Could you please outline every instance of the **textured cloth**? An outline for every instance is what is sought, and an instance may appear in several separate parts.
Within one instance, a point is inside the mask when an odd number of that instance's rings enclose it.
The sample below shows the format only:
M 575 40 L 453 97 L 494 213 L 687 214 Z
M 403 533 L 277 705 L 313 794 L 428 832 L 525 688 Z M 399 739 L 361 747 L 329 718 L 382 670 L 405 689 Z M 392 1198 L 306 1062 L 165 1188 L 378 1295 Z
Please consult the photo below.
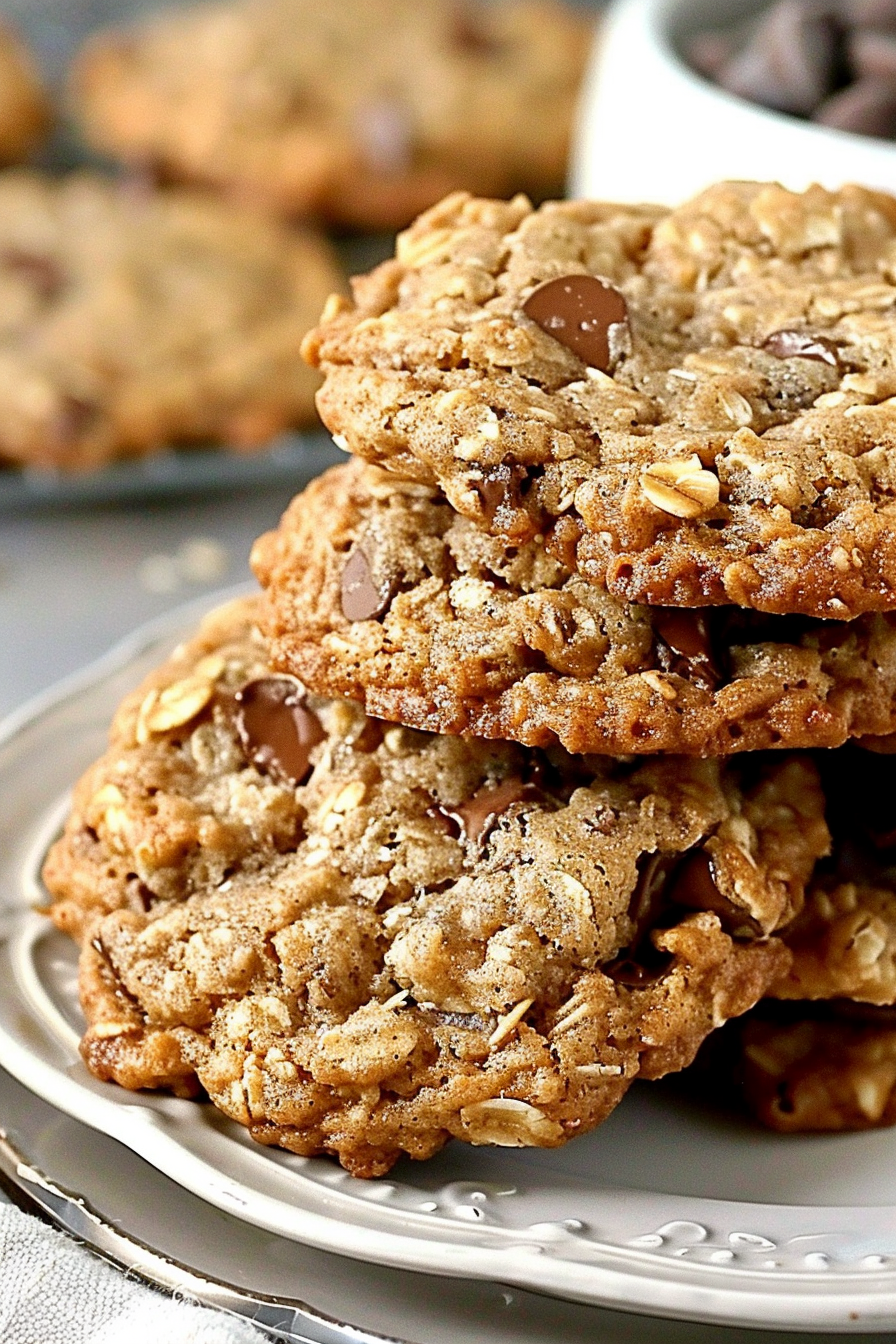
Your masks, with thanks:
M 250 1325 L 224 1314 L 173 1300 L 130 1279 L 74 1241 L 15 1208 L 0 1201 L 0 1339 L 5 1344 L 122 1344 L 157 1344 L 161 1339 L 167 1344 L 264 1344 L 265 1337 Z

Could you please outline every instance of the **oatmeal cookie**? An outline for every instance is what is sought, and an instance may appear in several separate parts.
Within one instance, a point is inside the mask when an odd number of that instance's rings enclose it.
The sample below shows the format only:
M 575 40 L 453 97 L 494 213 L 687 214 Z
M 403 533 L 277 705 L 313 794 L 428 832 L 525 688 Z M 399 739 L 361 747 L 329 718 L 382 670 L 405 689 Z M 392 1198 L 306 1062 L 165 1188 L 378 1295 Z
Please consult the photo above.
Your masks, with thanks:
M 792 1004 L 788 1013 L 765 1002 L 726 1032 L 727 1065 L 733 1069 L 741 1096 L 752 1113 L 766 1126 L 782 1132 L 857 1131 L 896 1124 L 896 1010 L 843 1002 L 818 1005 Z
M 818 864 L 807 889 L 805 907 L 786 931 L 785 940 L 793 955 L 791 967 L 755 1010 L 707 1043 L 705 1064 L 711 1064 L 714 1079 L 731 1077 L 739 1096 L 762 1122 L 785 1133 L 819 1130 L 858 1130 L 896 1123 L 896 917 L 896 815 L 893 808 L 894 762 L 891 755 L 877 755 L 853 746 L 818 758 L 827 802 L 826 815 L 832 834 L 832 853 Z
M 574 106 L 592 31 L 589 19 L 555 0 L 504 0 L 482 5 L 464 0 L 344 0 L 329 5 L 306 0 L 239 0 L 165 13 L 138 26 L 97 35 L 76 62 L 73 98 L 91 144 L 126 161 L 154 164 L 177 179 L 215 184 L 288 214 L 316 213 L 334 221 L 363 227 L 398 228 L 455 187 L 500 194 L 526 189 L 541 197 L 562 190 Z
M 50 126 L 52 115 L 49 101 L 32 56 L 18 34 L 5 22 L 0 21 L 0 164 L 6 165 L 22 161 L 40 143 Z
M 254 569 L 270 595 L 266 621 L 274 660 L 318 692 L 359 699 L 370 713 L 423 729 L 508 739 L 542 747 L 558 740 L 573 752 L 727 754 L 773 747 L 837 746 L 850 736 L 889 731 L 896 715 L 896 616 L 874 613 L 848 623 L 759 614 L 732 607 L 696 610 L 650 608 L 626 603 L 572 572 L 534 540 L 509 548 L 454 512 L 434 488 L 404 481 L 371 466 L 353 462 L 324 474 L 293 502 L 277 530 L 258 540 L 253 552 Z
M 798 1000 L 850 999 L 878 1005 L 896 1005 L 896 810 L 893 803 L 896 759 L 852 746 L 829 756 L 823 753 L 817 757 L 826 797 L 826 818 L 832 832 L 832 852 L 816 869 L 807 892 L 805 906 L 788 930 L 786 939 L 793 953 L 793 963 L 786 976 L 770 991 L 775 998 Z
M 623 600 L 662 606 L 735 605 L 767 612 L 844 620 L 896 605 L 896 198 L 857 187 L 794 194 L 774 184 L 719 184 L 676 210 L 579 202 L 549 203 L 535 211 L 524 197 L 501 203 L 455 194 L 424 215 L 398 241 L 396 257 L 356 282 L 354 303 L 334 303 L 306 342 L 305 355 L 326 374 L 317 404 L 340 445 L 415 481 L 438 484 L 453 507 L 511 547 L 539 538 L 547 551 Z
M 325 242 L 313 234 L 295 234 L 254 214 L 190 192 L 155 193 L 82 172 L 61 180 L 14 169 L 0 177 L 0 463 L 83 471 L 115 458 L 146 454 L 171 444 L 220 440 L 239 449 L 256 448 L 293 424 L 316 419 L 313 398 L 318 379 L 297 357 L 300 339 L 339 277 Z
M 300 1153 L 333 1152 L 358 1175 L 383 1173 L 402 1152 L 426 1157 L 452 1136 L 473 1142 L 552 1147 L 600 1122 L 637 1075 L 650 1078 L 683 1067 L 712 1028 L 752 1006 L 785 971 L 789 955 L 776 931 L 800 908 L 806 881 L 829 842 L 817 772 L 804 756 L 739 758 L 738 764 L 669 757 L 638 763 L 420 733 L 367 717 L 357 704 L 308 696 L 299 682 L 272 671 L 253 600 L 220 611 L 120 708 L 108 752 L 76 789 L 71 820 L 45 866 L 55 921 L 82 941 L 81 994 L 88 1025 L 82 1053 L 94 1075 L 132 1087 L 204 1088 L 215 1104 L 259 1139 Z
M 896 887 L 844 880 L 832 886 L 822 881 L 812 884 L 806 898 L 806 906 L 787 931 L 786 940 L 794 956 L 789 972 L 769 991 L 773 998 L 792 1000 L 823 1000 L 841 998 L 885 1006 L 896 1003 Z

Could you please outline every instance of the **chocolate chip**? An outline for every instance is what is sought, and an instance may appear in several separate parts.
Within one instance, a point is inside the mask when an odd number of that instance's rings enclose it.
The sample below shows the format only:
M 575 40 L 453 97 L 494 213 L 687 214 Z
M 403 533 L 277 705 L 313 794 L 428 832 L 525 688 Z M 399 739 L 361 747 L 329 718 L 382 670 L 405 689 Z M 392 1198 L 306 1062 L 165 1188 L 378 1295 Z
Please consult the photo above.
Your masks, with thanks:
M 834 81 L 838 55 L 839 29 L 835 19 L 823 10 L 805 4 L 800 0 L 779 0 L 761 18 L 746 46 L 717 75 L 719 82 L 730 92 L 776 110 L 806 116 L 819 104 Z
M 851 25 L 865 25 L 880 28 L 896 27 L 896 0 L 841 0 L 845 21 Z
M 540 284 L 523 303 L 523 312 L 538 324 L 540 328 L 568 349 L 586 364 L 607 373 L 612 373 L 620 359 L 630 349 L 631 335 L 626 300 L 619 290 L 609 283 L 591 275 L 568 275 Z
M 235 695 L 238 706 L 237 729 L 246 754 L 252 763 L 282 782 L 301 784 L 310 772 L 310 752 L 327 737 L 321 723 L 305 704 L 306 693 L 300 683 L 289 677 L 268 677 L 249 682 Z
M 717 79 L 734 53 L 733 43 L 729 35 L 716 32 L 697 33 L 689 42 L 687 48 L 687 56 L 690 63 L 698 72 L 712 79 Z
M 656 853 L 643 855 L 638 865 L 638 879 L 629 903 L 629 916 L 635 926 L 629 945 L 617 959 L 601 969 L 615 982 L 629 988 L 639 988 L 655 983 L 668 973 L 674 958 L 654 946 L 649 936 L 653 930 L 668 924 L 667 911 L 676 904 L 714 910 L 716 905 L 725 902 L 729 912 L 732 908 L 718 890 L 710 873 L 703 874 L 709 862 L 702 850 L 695 853 Z M 685 900 L 678 899 L 678 891 L 684 892 Z
M 892 80 L 896 79 L 896 32 L 864 31 L 859 30 L 850 34 L 848 46 L 850 62 L 858 78 L 875 77 Z
M 630 899 L 628 912 L 634 926 L 634 932 L 629 944 L 630 948 L 637 948 L 657 924 L 662 910 L 666 904 L 665 893 L 669 878 L 681 862 L 681 853 L 667 854 L 657 853 L 643 855 L 639 861 L 637 883 Z
M 473 482 L 481 500 L 483 512 L 489 521 L 493 522 L 499 510 L 506 507 L 515 510 L 522 506 L 522 486 L 528 476 L 525 468 L 517 464 L 503 462 L 485 472 L 480 480 Z
M 839 91 L 821 103 L 814 114 L 814 120 L 820 124 L 843 131 L 882 138 L 890 138 L 896 135 L 896 88 L 891 80 L 879 77 L 866 77 Z
M 525 802 L 543 803 L 546 796 L 534 785 L 514 777 L 495 785 L 487 785 L 480 789 L 469 799 L 453 808 L 449 808 L 441 804 L 436 804 L 432 811 L 456 823 L 467 840 L 481 848 L 497 821 L 516 803 Z
M 343 570 L 341 582 L 341 604 L 343 613 L 347 620 L 354 622 L 377 618 L 385 612 L 392 597 L 392 587 L 386 575 L 375 578 L 372 564 L 361 544 L 356 544 L 350 553 Z
M 796 330 L 784 329 L 770 334 L 763 343 L 763 350 L 780 359 L 797 357 L 822 361 L 836 368 L 839 362 L 836 344 L 827 339 Z
M 652 612 L 653 629 L 657 638 L 657 660 L 661 669 L 683 677 L 699 688 L 714 691 L 722 684 L 724 677 L 712 639 L 709 617 L 706 613 L 689 609 L 655 608 Z
M 702 848 L 689 853 L 677 871 L 668 891 L 669 904 L 716 914 L 726 932 L 738 936 L 749 936 L 761 933 L 761 927 L 755 919 L 721 892 L 717 886 L 711 857 Z
M 0 253 L 0 265 L 21 277 L 37 294 L 42 299 L 48 301 L 56 297 L 65 285 L 65 272 L 54 258 L 43 253 L 31 252 L 23 249 L 7 248 Z
M 649 965 L 642 961 L 623 956 L 600 968 L 604 974 L 618 984 L 626 988 L 643 988 L 655 984 L 667 974 L 674 960 L 671 954 L 658 954 L 654 949 L 653 958 L 659 958 L 654 965 Z

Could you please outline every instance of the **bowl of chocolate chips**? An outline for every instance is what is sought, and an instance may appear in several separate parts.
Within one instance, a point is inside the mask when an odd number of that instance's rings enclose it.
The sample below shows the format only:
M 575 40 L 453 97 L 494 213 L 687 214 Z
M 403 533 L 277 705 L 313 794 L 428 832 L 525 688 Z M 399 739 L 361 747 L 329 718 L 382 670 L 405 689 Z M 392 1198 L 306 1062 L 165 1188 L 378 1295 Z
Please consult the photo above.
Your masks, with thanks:
M 673 205 L 718 179 L 775 179 L 797 191 L 815 182 L 834 188 L 848 181 L 896 191 L 896 0 L 617 0 L 606 12 L 583 91 L 570 183 L 572 195 L 626 201 L 648 199 Z

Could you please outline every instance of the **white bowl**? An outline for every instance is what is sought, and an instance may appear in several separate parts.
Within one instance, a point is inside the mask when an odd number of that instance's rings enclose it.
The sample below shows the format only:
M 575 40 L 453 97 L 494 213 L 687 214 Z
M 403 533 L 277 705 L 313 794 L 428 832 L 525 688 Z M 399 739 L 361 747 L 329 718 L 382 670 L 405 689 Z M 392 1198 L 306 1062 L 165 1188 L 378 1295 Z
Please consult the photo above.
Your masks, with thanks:
M 758 107 L 719 88 L 689 68 L 680 54 L 689 34 L 741 18 L 763 6 L 756 0 L 615 0 L 601 25 L 583 92 L 571 168 L 570 195 L 577 197 L 676 204 L 718 179 L 775 180 L 798 191 L 815 182 L 834 189 L 850 181 L 896 191 L 896 144 L 819 126 Z

